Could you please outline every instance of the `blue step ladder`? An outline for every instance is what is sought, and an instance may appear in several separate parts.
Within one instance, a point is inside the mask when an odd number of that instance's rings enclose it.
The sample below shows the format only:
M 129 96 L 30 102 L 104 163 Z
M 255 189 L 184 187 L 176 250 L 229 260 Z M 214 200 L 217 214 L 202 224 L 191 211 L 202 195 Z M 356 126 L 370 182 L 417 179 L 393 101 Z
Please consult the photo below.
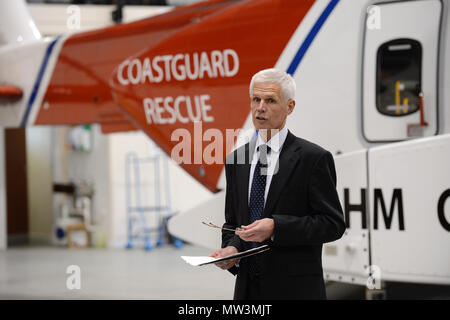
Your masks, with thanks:
M 125 176 L 127 223 L 127 240 L 126 249 L 133 249 L 135 240 L 139 240 L 144 241 L 144 248 L 148 251 L 153 249 L 152 239 L 152 235 L 156 233 L 156 246 L 162 246 L 166 235 L 170 238 L 167 228 L 167 221 L 174 213 L 171 206 L 169 173 L 167 157 L 162 151 L 148 157 L 140 157 L 134 152 L 128 152 L 125 157 Z M 144 168 L 146 164 L 148 168 L 152 164 L 154 168 L 153 196 L 154 204 L 150 205 L 143 205 L 141 196 L 143 196 L 143 184 L 142 173 L 149 174 Z M 183 243 L 180 239 L 173 237 L 173 245 L 177 248 L 181 248 Z M 152 218 L 156 221 L 157 227 L 150 228 L 149 221 Z M 153 194 L 145 194 L 146 199 L 150 199 Z M 164 188 L 164 201 L 162 201 L 162 188 Z M 163 218 L 162 216 L 163 212 L 167 215 Z

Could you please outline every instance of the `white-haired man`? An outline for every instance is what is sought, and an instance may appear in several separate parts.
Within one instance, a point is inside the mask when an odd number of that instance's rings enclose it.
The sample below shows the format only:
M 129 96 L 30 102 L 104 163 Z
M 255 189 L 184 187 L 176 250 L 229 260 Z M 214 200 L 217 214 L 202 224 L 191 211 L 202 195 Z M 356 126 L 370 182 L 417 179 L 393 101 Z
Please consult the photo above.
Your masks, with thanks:
M 215 264 L 237 275 L 234 295 L 234 299 L 326 299 L 321 257 L 323 243 L 339 239 L 345 231 L 345 224 L 341 207 L 336 190 L 336 176 L 333 158 L 329 152 L 317 145 L 295 136 L 286 127 L 287 116 L 293 112 L 295 105 L 295 81 L 289 74 L 276 69 L 267 69 L 254 74 L 250 84 L 250 92 L 252 119 L 258 134 L 256 138 L 227 156 L 225 168 L 227 182 L 224 227 L 234 229 L 239 227 L 243 230 L 234 232 L 222 231 L 222 248 L 213 252 L 212 257 L 223 257 L 267 243 L 272 248 L 260 254 L 237 260 L 228 260 Z M 245 155 L 245 161 L 240 161 L 241 155 Z

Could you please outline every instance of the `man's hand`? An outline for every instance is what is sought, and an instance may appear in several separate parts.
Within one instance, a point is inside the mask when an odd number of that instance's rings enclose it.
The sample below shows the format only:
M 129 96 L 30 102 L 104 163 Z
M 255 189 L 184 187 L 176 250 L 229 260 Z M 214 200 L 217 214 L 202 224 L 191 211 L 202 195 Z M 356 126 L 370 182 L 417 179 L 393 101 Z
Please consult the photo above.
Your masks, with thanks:
M 238 253 L 238 251 L 236 247 L 232 246 L 229 246 L 224 248 L 216 250 L 209 255 L 210 257 L 219 258 L 225 257 L 234 254 Z M 233 259 L 219 262 L 215 263 L 215 265 L 224 270 L 227 270 L 234 266 L 239 260 L 239 258 L 235 258 L 237 259 Z
M 273 235 L 274 231 L 274 220 L 270 218 L 263 218 L 265 219 L 258 220 L 247 226 L 242 226 L 243 231 L 236 231 L 235 234 L 239 236 L 242 240 L 246 241 L 261 242 L 268 239 Z

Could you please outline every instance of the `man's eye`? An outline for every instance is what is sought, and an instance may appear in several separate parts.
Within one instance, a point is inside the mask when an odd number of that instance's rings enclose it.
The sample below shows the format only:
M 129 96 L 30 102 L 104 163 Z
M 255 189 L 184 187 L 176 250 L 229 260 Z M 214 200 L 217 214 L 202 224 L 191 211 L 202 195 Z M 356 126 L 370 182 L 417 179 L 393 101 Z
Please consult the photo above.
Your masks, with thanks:
M 256 97 L 254 97 L 253 100 L 255 102 L 259 102 L 260 100 L 260 98 Z
M 274 99 L 270 98 L 269 100 L 268 98 L 268 103 L 273 103 L 276 101 Z

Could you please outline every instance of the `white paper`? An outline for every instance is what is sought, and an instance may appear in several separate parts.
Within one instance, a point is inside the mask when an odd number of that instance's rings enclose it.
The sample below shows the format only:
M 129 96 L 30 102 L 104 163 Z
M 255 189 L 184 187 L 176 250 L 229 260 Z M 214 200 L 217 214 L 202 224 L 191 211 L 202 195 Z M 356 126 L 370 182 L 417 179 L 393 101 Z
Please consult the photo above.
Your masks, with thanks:
M 218 259 L 216 258 L 204 256 L 181 256 L 182 259 L 189 264 L 193 266 L 199 266 L 200 264 L 209 263 L 214 261 Z
M 182 259 L 189 264 L 193 265 L 194 266 L 199 266 L 208 264 L 212 263 L 216 261 L 224 261 L 237 258 L 244 258 L 252 255 L 261 253 L 266 251 L 270 249 L 271 248 L 267 245 L 262 245 L 262 246 L 255 248 L 253 248 L 243 252 L 239 252 L 225 257 L 220 258 L 216 258 L 205 256 L 181 256 Z

